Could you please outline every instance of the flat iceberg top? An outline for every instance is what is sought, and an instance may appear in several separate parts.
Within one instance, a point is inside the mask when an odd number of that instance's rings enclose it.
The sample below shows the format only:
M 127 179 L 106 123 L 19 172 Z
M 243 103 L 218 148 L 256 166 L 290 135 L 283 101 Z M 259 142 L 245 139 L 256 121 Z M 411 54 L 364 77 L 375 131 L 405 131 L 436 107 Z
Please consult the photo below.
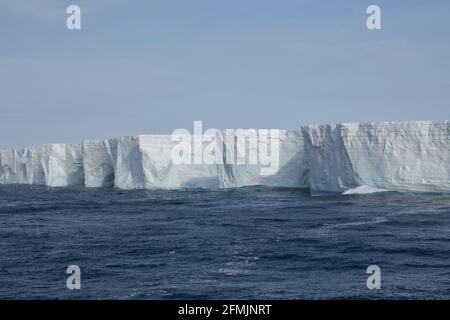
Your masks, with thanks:
M 342 123 L 322 124 L 314 124 L 304 125 L 305 127 L 314 126 L 340 126 L 338 125 L 349 127 L 355 126 L 362 127 L 367 126 L 378 127 L 401 126 L 406 127 L 411 126 L 416 127 L 434 125 L 448 125 L 450 122 L 449 120 L 412 120 L 414 121 L 408 120 L 409 121 L 403 120 L 405 121 L 387 121 L 365 122 L 346 122 Z
M 56 187 L 79 185 L 90 187 L 113 187 L 127 189 L 230 188 L 257 185 L 276 187 L 309 188 L 312 194 L 333 193 L 351 194 L 383 191 L 450 192 L 450 121 L 405 121 L 306 125 L 297 130 L 243 130 L 246 135 L 243 141 L 236 130 L 221 130 L 212 135 L 195 136 L 188 133 L 178 135 L 178 139 L 188 141 L 194 152 L 193 162 L 174 162 L 174 152 L 179 146 L 179 141 L 171 134 L 150 134 L 99 140 L 86 140 L 77 144 L 49 144 L 37 147 L 0 151 L 0 184 L 38 184 Z M 213 162 L 206 161 L 205 152 L 212 150 Z M 211 148 L 211 137 L 219 138 L 216 148 Z M 200 158 L 195 158 L 195 147 L 203 152 Z

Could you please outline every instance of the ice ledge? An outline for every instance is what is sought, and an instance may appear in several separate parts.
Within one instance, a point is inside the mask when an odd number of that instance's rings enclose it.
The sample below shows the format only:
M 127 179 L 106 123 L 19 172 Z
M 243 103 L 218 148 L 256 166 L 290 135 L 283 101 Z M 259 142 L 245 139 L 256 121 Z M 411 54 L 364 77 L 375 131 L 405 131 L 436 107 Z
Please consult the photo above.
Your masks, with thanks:
M 0 184 L 36 184 L 58 187 L 81 185 L 88 187 L 115 187 L 123 189 L 173 189 L 196 188 L 225 188 L 258 185 L 276 187 L 309 188 L 313 194 L 330 193 L 351 193 L 359 187 L 369 190 L 376 189 L 397 191 L 432 192 L 450 192 L 450 130 L 449 121 L 403 121 L 394 122 L 351 123 L 303 126 L 298 130 L 281 130 L 277 140 L 279 147 L 279 170 L 270 176 L 261 176 L 259 164 L 174 164 L 171 158 L 171 151 L 175 144 L 169 135 L 142 135 L 102 140 L 86 140 L 78 144 L 51 144 L 38 147 L 0 151 Z M 232 141 L 224 144 L 224 154 L 236 148 Z

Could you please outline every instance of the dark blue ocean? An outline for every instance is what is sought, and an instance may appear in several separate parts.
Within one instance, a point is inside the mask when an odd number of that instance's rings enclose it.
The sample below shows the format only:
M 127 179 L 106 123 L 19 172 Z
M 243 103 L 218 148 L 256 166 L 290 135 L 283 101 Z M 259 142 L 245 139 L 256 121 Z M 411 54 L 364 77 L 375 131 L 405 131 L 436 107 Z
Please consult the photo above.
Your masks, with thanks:
M 450 299 L 450 194 L 416 194 L 384 193 L 361 195 L 312 197 L 304 190 L 253 188 L 221 191 L 124 191 L 111 189 L 51 188 L 36 186 L 0 186 L 0 299 L 273 299 L 335 299 L 339 298 L 400 299 Z M 81 270 L 81 290 L 66 289 L 67 265 L 78 265 Z M 381 290 L 369 290 L 366 285 L 368 266 L 374 264 L 381 268 Z

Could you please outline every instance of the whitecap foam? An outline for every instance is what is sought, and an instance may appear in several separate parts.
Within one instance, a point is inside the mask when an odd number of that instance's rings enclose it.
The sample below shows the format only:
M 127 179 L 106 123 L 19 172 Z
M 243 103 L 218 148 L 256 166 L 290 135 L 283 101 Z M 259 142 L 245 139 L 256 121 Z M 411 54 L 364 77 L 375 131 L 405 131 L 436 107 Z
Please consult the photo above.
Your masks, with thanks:
M 363 185 L 358 187 L 350 189 L 347 190 L 342 193 L 343 195 L 362 194 L 369 194 L 373 193 L 384 192 L 389 191 L 385 189 L 374 188 L 366 185 Z

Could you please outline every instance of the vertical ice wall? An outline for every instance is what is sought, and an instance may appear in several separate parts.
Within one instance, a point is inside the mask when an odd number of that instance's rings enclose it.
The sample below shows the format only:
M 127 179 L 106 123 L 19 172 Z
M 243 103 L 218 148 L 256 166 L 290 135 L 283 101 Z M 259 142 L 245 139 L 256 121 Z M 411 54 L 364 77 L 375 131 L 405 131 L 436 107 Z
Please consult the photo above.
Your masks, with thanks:
M 390 122 L 368 123 L 364 124 L 354 123 L 335 125 L 311 126 L 304 126 L 302 130 L 307 141 L 305 150 L 308 160 L 310 187 L 313 192 L 341 192 L 359 186 L 364 185 L 376 188 L 401 191 L 422 191 L 426 192 L 441 191 L 450 191 L 450 179 L 449 175 L 450 167 L 450 130 L 448 121 L 415 121 L 411 122 Z
M 84 178 L 82 149 L 80 144 L 51 144 L 33 148 L 27 148 L 20 150 L 8 150 L 0 152 L 0 183 L 34 184 L 38 184 L 56 187 L 61 187 L 77 185 L 84 185 Z
M 352 163 L 344 143 L 342 133 L 343 125 L 311 125 L 302 128 L 303 136 L 305 140 L 305 145 L 306 165 L 309 169 L 308 177 L 310 190 L 315 193 L 328 192 L 334 193 L 357 187 L 360 183 L 358 176 L 353 169 Z
M 348 153 L 354 169 L 363 184 L 390 190 L 407 191 L 442 191 L 449 190 L 450 184 L 449 174 L 450 166 L 449 158 L 450 148 L 450 128 L 448 122 L 424 121 L 420 122 L 393 122 L 358 124 L 343 124 L 343 141 Z
M 266 142 L 259 129 L 256 136 L 243 136 L 256 138 L 257 144 L 238 141 L 243 137 L 230 130 L 217 133 L 222 141 L 221 148 L 214 150 L 216 159 L 222 159 L 222 163 L 205 162 L 204 155 L 189 163 L 173 163 L 172 150 L 177 144 L 170 135 L 144 135 L 105 140 L 87 140 L 79 144 L 52 144 L 39 147 L 0 151 L 0 184 L 38 184 L 56 187 L 83 185 L 90 187 L 115 187 L 123 189 L 227 188 L 260 185 L 275 187 L 309 188 L 313 194 L 338 193 L 361 186 L 382 189 L 402 191 L 450 192 L 450 126 L 448 121 L 412 121 L 408 122 L 352 123 L 347 124 L 303 126 L 300 130 L 279 130 L 277 136 L 269 136 Z M 207 153 L 209 142 L 200 140 L 201 151 Z M 274 150 L 279 151 L 276 158 L 271 157 Z M 277 167 L 276 171 L 269 171 L 270 167 Z M 266 163 L 268 159 L 277 163 Z M 194 155 L 189 155 L 190 159 L 194 160 Z M 191 139 L 191 145 L 197 144 Z
M 195 163 L 192 154 L 188 157 L 191 160 L 180 164 L 175 164 L 172 160 L 172 149 L 176 146 L 178 142 L 172 141 L 170 135 L 139 135 L 139 141 L 144 181 L 144 185 L 146 189 L 157 188 L 169 189 L 190 188 L 217 188 L 221 185 L 218 176 L 218 164 Z M 185 136 L 190 145 L 193 146 L 194 142 L 192 137 Z M 202 143 L 203 147 L 202 150 L 206 147 L 206 143 Z
M 236 130 L 229 130 L 224 132 L 225 154 L 224 158 L 229 161 L 223 168 L 221 175 L 222 187 L 228 188 L 260 185 L 264 186 L 277 187 L 308 188 L 308 170 L 305 165 L 304 140 L 299 131 L 291 130 L 277 130 L 277 136 L 273 137 L 268 133 L 267 138 L 261 139 L 261 131 L 256 131 L 256 138 L 258 143 L 250 143 L 251 134 L 244 135 L 247 141 L 238 141 L 238 139 L 244 136 L 236 134 Z M 278 151 L 278 157 L 272 157 L 271 154 L 272 147 Z M 256 157 L 256 164 L 251 159 L 251 157 Z
M 117 157 L 117 139 L 111 139 L 109 140 L 89 140 L 83 141 L 82 145 L 85 186 L 88 187 L 110 187 L 114 186 L 115 178 L 115 164 Z
M 145 183 L 144 172 L 142 164 L 142 155 L 139 143 L 139 137 L 135 136 L 133 137 L 126 137 L 117 139 L 117 155 L 114 166 L 115 172 L 115 187 L 123 189 L 145 189 Z

